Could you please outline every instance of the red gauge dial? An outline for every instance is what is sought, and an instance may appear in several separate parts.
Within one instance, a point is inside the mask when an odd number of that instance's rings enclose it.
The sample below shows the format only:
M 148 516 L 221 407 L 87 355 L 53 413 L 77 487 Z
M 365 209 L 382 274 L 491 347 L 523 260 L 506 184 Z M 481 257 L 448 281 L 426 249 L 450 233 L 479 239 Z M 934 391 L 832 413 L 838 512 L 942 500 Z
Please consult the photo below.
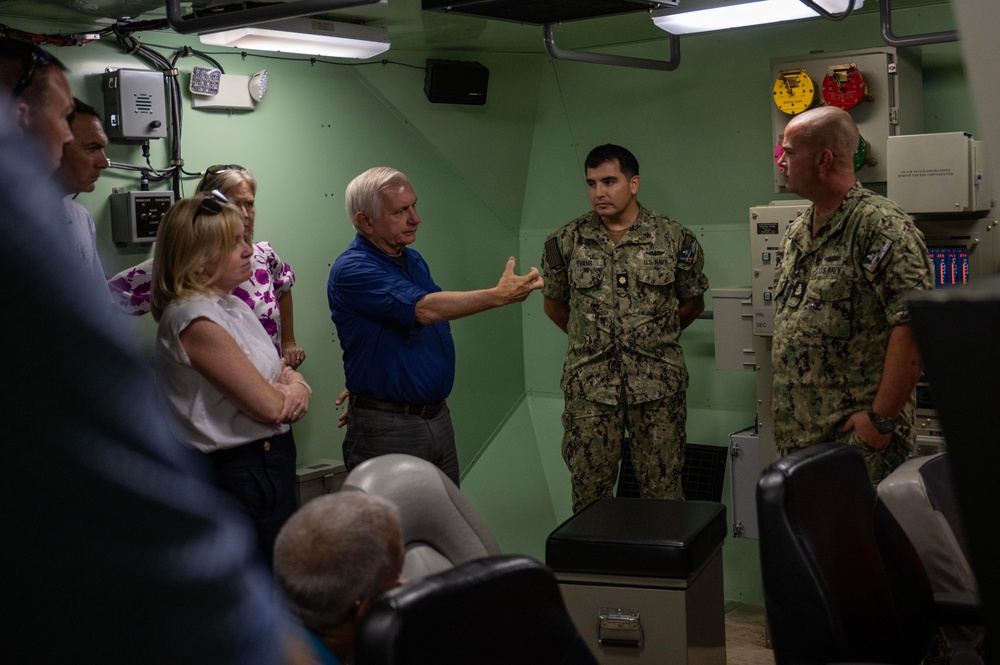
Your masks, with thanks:
M 867 97 L 867 88 L 864 78 L 854 64 L 831 67 L 822 83 L 822 96 L 827 104 L 848 110 L 854 107 Z

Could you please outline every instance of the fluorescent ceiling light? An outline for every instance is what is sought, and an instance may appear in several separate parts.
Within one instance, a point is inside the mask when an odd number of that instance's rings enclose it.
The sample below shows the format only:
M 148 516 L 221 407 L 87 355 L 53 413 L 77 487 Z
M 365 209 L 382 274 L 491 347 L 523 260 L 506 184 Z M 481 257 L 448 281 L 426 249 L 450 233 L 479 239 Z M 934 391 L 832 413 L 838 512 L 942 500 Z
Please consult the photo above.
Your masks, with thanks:
M 820 15 L 799 0 L 759 0 L 749 2 L 733 3 L 708 9 L 687 12 L 666 10 L 662 13 L 653 17 L 654 24 L 666 31 L 677 35 L 719 30 L 816 17 Z M 847 8 L 849 0 L 813 0 L 817 4 L 833 14 L 842 12 Z M 854 10 L 862 7 L 864 0 L 854 0 Z
M 296 18 L 269 22 L 264 24 L 199 35 L 200 41 L 205 44 L 238 48 L 345 58 L 369 58 L 380 54 L 391 48 L 386 28 L 306 18 Z

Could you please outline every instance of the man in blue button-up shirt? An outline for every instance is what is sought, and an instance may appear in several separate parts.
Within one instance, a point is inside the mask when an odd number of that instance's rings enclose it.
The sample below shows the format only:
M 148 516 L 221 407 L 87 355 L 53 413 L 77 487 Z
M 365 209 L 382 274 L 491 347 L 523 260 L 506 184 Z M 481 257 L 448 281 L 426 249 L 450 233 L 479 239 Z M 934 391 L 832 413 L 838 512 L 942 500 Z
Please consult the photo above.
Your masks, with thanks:
M 524 276 L 514 274 L 514 257 L 510 257 L 499 283 L 493 288 L 469 291 L 444 291 L 434 283 L 427 265 L 418 252 L 406 246 L 414 242 L 421 219 L 416 211 L 417 196 L 405 175 L 390 167 L 375 167 L 358 176 L 348 185 L 345 196 L 348 213 L 358 235 L 332 265 L 328 285 L 328 300 L 344 353 L 346 383 L 350 396 L 343 452 L 347 470 L 369 458 L 388 453 L 406 453 L 429 460 L 443 470 L 458 485 L 459 469 L 450 414 L 445 400 L 453 387 L 455 367 L 455 350 L 448 321 L 523 300 L 544 283 L 534 267 Z

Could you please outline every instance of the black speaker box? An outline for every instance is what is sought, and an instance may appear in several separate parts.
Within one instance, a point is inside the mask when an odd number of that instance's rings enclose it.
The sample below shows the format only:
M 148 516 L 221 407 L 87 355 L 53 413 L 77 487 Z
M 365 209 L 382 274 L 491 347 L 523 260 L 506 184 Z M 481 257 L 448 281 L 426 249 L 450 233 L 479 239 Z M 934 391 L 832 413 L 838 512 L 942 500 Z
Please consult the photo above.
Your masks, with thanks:
M 424 91 L 429 101 L 433 103 L 442 103 L 476 105 L 486 104 L 489 70 L 479 62 L 428 59 L 426 65 Z

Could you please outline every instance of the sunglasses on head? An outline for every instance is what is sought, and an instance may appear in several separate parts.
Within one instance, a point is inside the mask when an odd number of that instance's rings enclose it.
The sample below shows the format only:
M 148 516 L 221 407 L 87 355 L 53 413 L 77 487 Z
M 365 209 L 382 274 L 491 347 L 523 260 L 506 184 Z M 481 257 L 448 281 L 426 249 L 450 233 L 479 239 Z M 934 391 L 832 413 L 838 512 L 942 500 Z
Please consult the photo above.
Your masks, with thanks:
M 37 71 L 45 67 L 54 62 L 53 57 L 45 51 L 36 46 L 32 45 L 30 50 L 27 55 L 27 61 L 24 72 L 22 76 L 13 90 L 12 95 L 15 98 L 19 97 L 31 84 Z
M 203 215 L 213 216 L 218 214 L 223 210 L 222 206 L 230 204 L 228 198 L 217 189 L 213 189 L 201 202 L 197 213 L 192 220 L 192 227 L 199 217 Z
M 225 172 L 229 170 L 246 171 L 247 169 L 237 164 L 231 164 L 223 165 L 218 164 L 207 167 L 206 173 L 214 176 Z

